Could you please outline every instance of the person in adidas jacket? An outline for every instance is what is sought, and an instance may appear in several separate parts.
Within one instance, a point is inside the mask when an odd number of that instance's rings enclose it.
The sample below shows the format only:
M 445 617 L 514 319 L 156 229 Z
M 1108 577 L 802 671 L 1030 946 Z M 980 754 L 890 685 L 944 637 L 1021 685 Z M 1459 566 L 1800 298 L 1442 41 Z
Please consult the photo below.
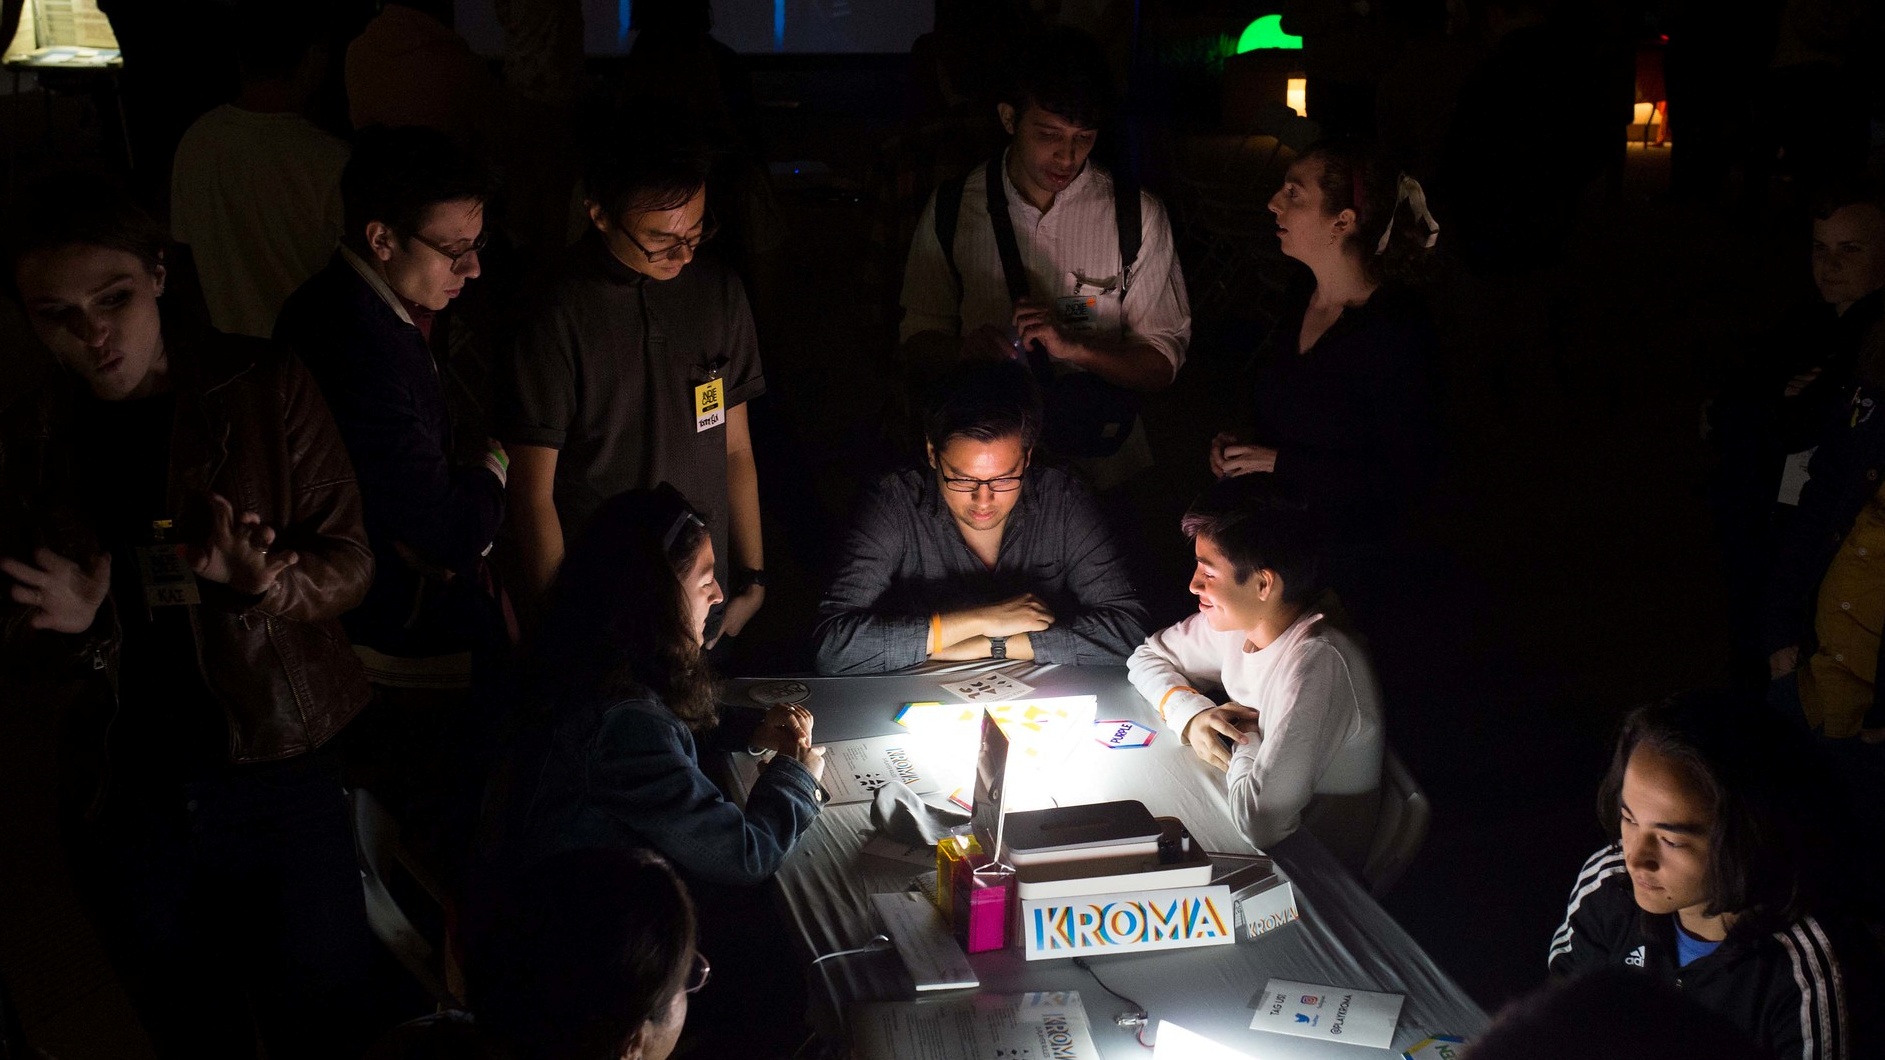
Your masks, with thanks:
M 1627 719 L 1599 797 L 1600 815 L 1615 841 L 1586 860 L 1571 891 L 1566 917 L 1551 941 L 1548 966 L 1556 977 L 1618 966 L 1640 970 L 1727 1018 L 1775 1057 L 1808 1060 L 1853 1060 L 1882 1056 L 1876 953 L 1869 938 L 1819 907 L 1813 865 L 1824 848 L 1813 841 L 1808 816 L 1790 812 L 1811 790 L 1803 775 L 1790 770 L 1787 741 L 1765 738 L 1762 724 L 1717 696 L 1691 695 L 1637 710 Z

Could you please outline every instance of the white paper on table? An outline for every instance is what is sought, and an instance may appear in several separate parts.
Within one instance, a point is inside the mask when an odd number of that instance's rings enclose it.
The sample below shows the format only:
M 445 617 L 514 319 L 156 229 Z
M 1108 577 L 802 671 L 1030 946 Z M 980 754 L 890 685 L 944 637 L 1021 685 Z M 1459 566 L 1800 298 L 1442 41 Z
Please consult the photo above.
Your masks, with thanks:
M 942 781 L 908 737 L 895 735 L 826 743 L 826 764 L 822 782 L 833 805 L 867 803 L 874 799 L 877 791 L 892 781 L 903 781 L 915 794 L 926 795 L 945 790 Z M 742 799 L 749 796 L 763 763 L 771 758 L 736 753 L 733 757 L 734 779 Z
M 995 703 L 1025 698 L 1034 688 L 998 671 L 942 683 L 940 687 L 969 703 Z
M 853 1060 L 984 1060 L 1013 1057 L 1095 1060 L 1099 1056 L 1078 991 L 1006 995 L 980 994 L 955 1002 L 879 1002 L 852 1006 L 850 1018 Z
M 1776 499 L 1778 503 L 1793 506 L 1798 506 L 1804 487 L 1810 478 L 1808 466 L 1815 449 L 1811 449 L 1801 452 L 1790 454 L 1784 460 L 1782 478 Z
M 1378 1048 L 1389 1048 L 1405 997 L 1399 995 L 1272 979 L 1256 1002 L 1256 1013 L 1249 1027 L 1253 1029 Z
M 902 781 L 917 795 L 931 794 L 941 790 L 941 785 L 931 769 L 921 761 L 911 741 L 900 735 L 837 742 L 826 745 L 826 763 L 822 782 L 831 797 L 831 805 L 870 802 L 881 788 L 894 781 Z

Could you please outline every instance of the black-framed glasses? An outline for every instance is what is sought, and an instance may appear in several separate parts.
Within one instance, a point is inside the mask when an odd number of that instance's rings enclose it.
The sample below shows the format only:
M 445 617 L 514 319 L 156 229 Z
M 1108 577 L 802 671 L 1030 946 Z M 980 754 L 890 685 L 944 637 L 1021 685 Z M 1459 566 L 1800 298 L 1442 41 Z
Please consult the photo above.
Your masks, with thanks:
M 415 233 L 410 236 L 412 240 L 447 258 L 455 272 L 462 258 L 480 252 L 487 244 L 490 233 L 482 231 L 471 242 L 467 248 L 456 252 Z
M 622 234 L 653 263 L 677 259 L 685 252 L 693 252 L 717 235 L 718 229 L 717 221 L 710 210 L 703 216 L 701 233 L 693 238 L 673 237 L 674 242 L 657 248 L 651 248 L 641 243 L 626 226 L 621 227 Z
M 995 493 L 1013 492 L 1021 487 L 1026 467 L 1025 460 L 1019 473 L 990 479 L 951 476 L 939 468 L 939 475 L 945 488 L 954 492 L 971 494 L 984 487 Z
M 692 994 L 698 993 L 709 981 L 711 974 L 711 966 L 704 954 L 696 950 L 690 970 L 684 988 L 685 993 Z

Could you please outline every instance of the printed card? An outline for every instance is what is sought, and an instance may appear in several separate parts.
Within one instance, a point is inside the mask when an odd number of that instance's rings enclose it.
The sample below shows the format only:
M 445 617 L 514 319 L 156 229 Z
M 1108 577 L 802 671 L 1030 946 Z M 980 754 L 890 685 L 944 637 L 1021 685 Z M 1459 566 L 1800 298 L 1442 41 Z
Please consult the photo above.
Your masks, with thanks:
M 997 671 L 977 676 L 968 677 L 941 684 L 945 690 L 970 703 L 996 703 L 1021 699 L 1033 691 L 1033 687 Z
M 1272 979 L 1256 1002 L 1256 1013 L 1249 1027 L 1254 1029 L 1377 1048 L 1389 1048 L 1405 997 L 1399 995 Z

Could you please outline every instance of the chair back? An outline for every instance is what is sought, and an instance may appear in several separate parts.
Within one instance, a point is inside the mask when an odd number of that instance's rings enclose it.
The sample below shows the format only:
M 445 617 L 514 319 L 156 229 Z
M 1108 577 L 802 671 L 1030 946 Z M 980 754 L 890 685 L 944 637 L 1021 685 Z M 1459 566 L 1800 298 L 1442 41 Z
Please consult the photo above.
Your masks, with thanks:
M 459 1003 L 449 986 L 444 946 L 426 935 L 400 905 L 393 888 L 408 896 L 417 895 L 439 902 L 439 893 L 405 855 L 398 821 L 370 791 L 356 787 L 348 791 L 370 929 L 436 1002 L 451 1008 Z M 443 921 L 442 904 L 434 919 Z
M 1363 875 L 1365 883 L 1377 899 L 1385 896 L 1404 873 L 1426 839 L 1430 827 L 1431 807 L 1427 795 L 1396 755 L 1390 750 L 1384 755 L 1379 816 L 1375 835 Z

